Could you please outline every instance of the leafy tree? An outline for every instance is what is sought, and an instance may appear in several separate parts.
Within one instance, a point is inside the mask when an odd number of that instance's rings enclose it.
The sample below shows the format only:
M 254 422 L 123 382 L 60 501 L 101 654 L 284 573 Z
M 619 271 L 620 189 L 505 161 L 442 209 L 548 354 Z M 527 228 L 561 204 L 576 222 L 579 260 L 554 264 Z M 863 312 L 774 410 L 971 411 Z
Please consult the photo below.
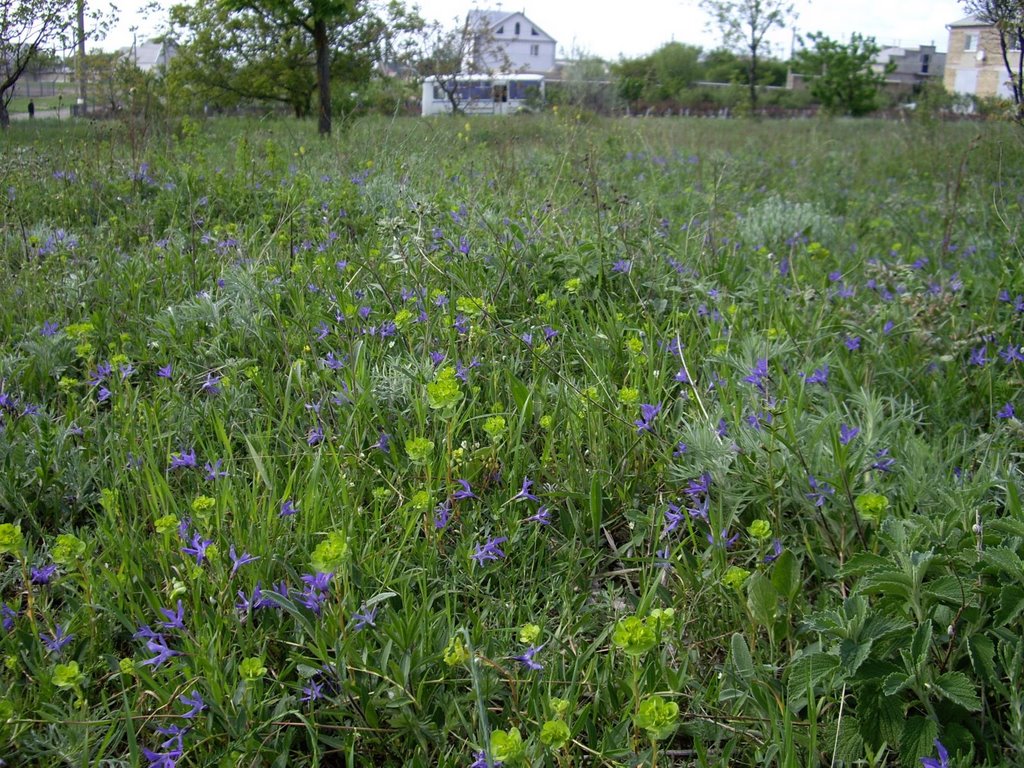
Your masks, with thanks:
M 368 0 L 221 0 L 189 6 L 176 6 L 171 9 L 172 28 L 185 42 L 172 64 L 170 75 L 172 85 L 202 98 L 216 95 L 230 102 L 249 98 L 287 103 L 300 118 L 312 112 L 313 94 L 317 94 L 318 128 L 322 135 L 330 134 L 332 127 L 331 77 L 359 84 L 370 79 L 374 65 L 391 54 L 393 37 L 417 25 L 418 17 L 408 13 L 400 2 L 393 0 L 385 8 L 374 5 Z
M 13 96 L 15 86 L 31 62 L 41 51 L 52 45 L 63 44 L 72 38 L 75 15 L 75 0 L 4 0 L 0 10 L 0 127 L 6 128 L 10 121 L 8 106 Z
M 804 48 L 797 53 L 794 59 L 794 70 L 808 77 L 810 93 L 828 114 L 846 114 L 856 116 L 867 114 L 877 108 L 879 88 L 884 81 L 884 74 L 873 70 L 872 62 L 881 49 L 872 37 L 865 38 L 858 33 L 853 33 L 848 45 L 835 41 L 819 32 L 807 36 L 814 48 Z M 890 61 L 884 72 L 892 72 L 896 65 Z
M 700 62 L 701 48 L 676 42 L 670 42 L 644 57 L 633 59 L 620 59 L 612 69 L 617 81 L 617 87 L 620 97 L 634 105 L 642 101 L 650 103 L 676 100 L 700 78 L 702 71 Z
M 751 110 L 755 110 L 757 105 L 757 88 L 760 61 L 759 57 L 770 47 L 765 38 L 768 32 L 774 28 L 784 28 L 790 19 L 795 16 L 793 4 L 787 0 L 700 0 L 700 7 L 709 14 L 721 33 L 724 44 L 728 47 L 749 53 L 747 64 L 747 78 Z
M 1002 59 L 1010 81 L 1013 101 L 1015 106 L 1015 117 L 1018 122 L 1024 122 L 1024 0 L 961 0 L 966 12 L 986 23 L 994 25 L 998 33 Z M 1018 54 L 1013 58 L 1009 52 L 1016 50 Z

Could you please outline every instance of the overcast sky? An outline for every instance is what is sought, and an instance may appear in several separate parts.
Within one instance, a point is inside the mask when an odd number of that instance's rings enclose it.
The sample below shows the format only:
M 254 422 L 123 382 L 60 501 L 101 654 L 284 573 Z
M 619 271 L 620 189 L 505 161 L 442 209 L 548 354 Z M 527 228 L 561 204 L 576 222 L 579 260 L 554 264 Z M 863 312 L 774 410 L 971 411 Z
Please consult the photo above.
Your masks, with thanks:
M 521 10 L 535 23 L 558 41 L 560 55 L 567 55 L 574 49 L 615 61 L 621 54 L 630 57 L 645 54 L 672 40 L 713 48 L 720 42 L 715 31 L 706 29 L 706 18 L 698 9 L 698 0 L 632 0 L 628 3 L 587 0 L 550 0 L 523 4 L 523 0 L 499 2 L 463 0 L 420 0 L 419 4 L 423 17 L 448 22 L 457 17 L 463 18 L 469 8 Z M 846 41 L 853 32 L 875 37 L 879 44 L 913 46 L 935 43 L 940 51 L 947 51 L 948 34 L 945 25 L 962 18 L 964 14 L 958 0 L 794 0 L 798 15 L 794 25 L 798 34 L 820 31 L 835 39 Z M 137 26 L 138 38 L 143 39 L 160 31 L 161 14 L 148 14 L 144 19 L 131 9 L 142 6 L 141 0 L 121 0 L 122 21 L 102 46 L 107 49 L 130 45 L 132 40 L 131 26 Z M 786 57 L 792 36 L 792 28 L 773 34 L 776 55 Z

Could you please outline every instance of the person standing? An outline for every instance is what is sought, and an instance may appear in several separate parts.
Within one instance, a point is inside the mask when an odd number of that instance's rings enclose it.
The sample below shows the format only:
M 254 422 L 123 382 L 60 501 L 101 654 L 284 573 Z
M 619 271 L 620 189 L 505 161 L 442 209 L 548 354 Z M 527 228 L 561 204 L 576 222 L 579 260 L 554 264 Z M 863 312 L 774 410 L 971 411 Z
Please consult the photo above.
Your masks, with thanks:
M 30 100 L 28 104 L 28 114 L 30 119 L 34 118 L 35 108 L 34 101 Z

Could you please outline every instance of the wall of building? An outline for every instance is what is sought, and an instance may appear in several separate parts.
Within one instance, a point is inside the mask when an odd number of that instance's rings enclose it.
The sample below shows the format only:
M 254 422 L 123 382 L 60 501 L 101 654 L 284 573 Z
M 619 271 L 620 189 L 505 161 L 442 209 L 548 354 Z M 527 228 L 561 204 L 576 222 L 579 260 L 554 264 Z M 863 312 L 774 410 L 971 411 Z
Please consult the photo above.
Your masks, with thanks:
M 967 93 L 988 98 L 997 96 L 1008 98 L 1011 92 L 1006 82 L 1009 78 L 1001 54 L 998 31 L 990 27 L 955 27 L 950 30 L 949 45 L 943 79 L 944 87 L 951 93 Z M 1009 52 L 1011 64 L 1015 66 L 1019 60 L 1020 52 Z M 968 35 L 975 36 L 974 46 L 968 44 Z

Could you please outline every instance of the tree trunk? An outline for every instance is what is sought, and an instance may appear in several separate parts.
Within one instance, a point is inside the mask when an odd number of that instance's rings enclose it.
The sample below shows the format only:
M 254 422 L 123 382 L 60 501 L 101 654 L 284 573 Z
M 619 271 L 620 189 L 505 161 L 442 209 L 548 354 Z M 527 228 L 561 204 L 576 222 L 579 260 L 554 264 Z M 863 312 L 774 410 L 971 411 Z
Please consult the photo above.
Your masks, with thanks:
M 755 115 L 757 106 L 757 93 L 756 86 L 757 64 L 757 55 L 756 48 L 752 47 L 750 60 L 748 68 L 748 75 L 750 94 L 751 116 Z
M 10 118 L 6 102 L 0 95 L 0 129 L 8 129 L 10 122 Z
M 330 135 L 332 129 L 331 108 L 330 77 L 330 52 L 326 21 L 318 18 L 314 23 L 313 35 L 315 48 L 316 62 L 316 75 L 319 99 L 319 111 L 318 130 L 321 135 Z

